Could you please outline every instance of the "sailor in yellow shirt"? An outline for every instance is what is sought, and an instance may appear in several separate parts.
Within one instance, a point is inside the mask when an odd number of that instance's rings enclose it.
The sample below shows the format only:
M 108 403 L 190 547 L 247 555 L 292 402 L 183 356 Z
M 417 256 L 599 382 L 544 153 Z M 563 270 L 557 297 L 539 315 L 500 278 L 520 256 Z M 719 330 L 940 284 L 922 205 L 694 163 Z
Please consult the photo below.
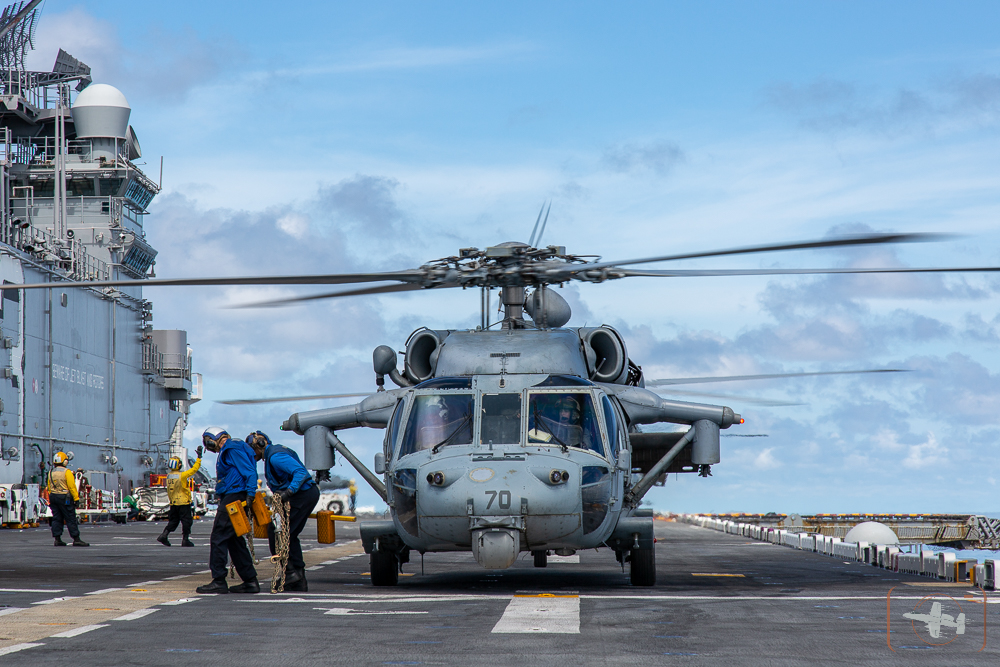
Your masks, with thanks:
M 197 459 L 192 467 L 184 472 L 179 471 L 182 465 L 181 459 L 176 457 L 171 458 L 168 464 L 171 471 L 168 475 L 166 484 L 170 505 L 167 525 L 156 540 L 165 546 L 171 546 L 167 536 L 177 528 L 179 523 L 182 527 L 182 539 L 181 546 L 188 547 L 196 546 L 189 540 L 193 519 L 193 513 L 191 492 L 193 484 L 189 478 L 200 469 L 203 448 L 200 446 L 196 448 Z
M 79 497 L 73 472 L 66 467 L 68 457 L 66 453 L 59 451 L 53 457 L 53 467 L 50 471 L 48 483 L 49 504 L 52 515 L 50 526 L 54 541 L 54 546 L 67 546 L 61 537 L 65 525 L 73 539 L 73 546 L 87 547 L 89 544 L 81 540 L 76 515 L 76 507 Z

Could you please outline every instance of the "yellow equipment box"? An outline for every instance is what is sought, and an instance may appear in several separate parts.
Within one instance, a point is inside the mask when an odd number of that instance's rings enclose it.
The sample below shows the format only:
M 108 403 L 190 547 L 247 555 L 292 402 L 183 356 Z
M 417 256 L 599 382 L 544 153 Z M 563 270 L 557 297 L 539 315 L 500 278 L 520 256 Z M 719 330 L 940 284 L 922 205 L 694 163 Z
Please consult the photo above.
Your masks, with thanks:
M 252 510 L 255 526 L 265 526 L 271 522 L 271 513 L 265 501 L 263 492 L 258 492 L 254 497 L 252 505 Z
M 243 509 L 246 501 L 234 501 L 225 506 L 227 512 L 230 518 L 237 536 L 244 536 L 250 531 L 250 527 L 248 519 Z
M 330 544 L 335 542 L 336 536 L 335 523 L 332 517 L 336 514 L 331 511 L 321 511 L 317 513 L 317 532 L 318 542 L 322 544 Z

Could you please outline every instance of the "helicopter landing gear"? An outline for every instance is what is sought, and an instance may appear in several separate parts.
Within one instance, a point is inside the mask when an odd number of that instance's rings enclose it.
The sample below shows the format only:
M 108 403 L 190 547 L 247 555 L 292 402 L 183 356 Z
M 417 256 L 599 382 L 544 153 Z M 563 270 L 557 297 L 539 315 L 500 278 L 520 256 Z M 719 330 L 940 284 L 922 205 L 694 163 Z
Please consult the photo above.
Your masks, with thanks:
M 654 586 L 656 581 L 655 556 L 655 552 L 653 548 L 645 549 L 641 548 L 631 550 L 628 557 L 630 564 L 630 581 L 633 586 Z
M 532 553 L 534 560 L 534 567 L 539 568 L 543 568 L 547 566 L 547 558 L 548 552 L 543 550 L 541 551 L 533 551 Z
M 394 586 L 398 584 L 399 561 L 395 553 L 387 551 L 373 551 L 370 555 L 370 563 L 371 581 L 373 586 Z

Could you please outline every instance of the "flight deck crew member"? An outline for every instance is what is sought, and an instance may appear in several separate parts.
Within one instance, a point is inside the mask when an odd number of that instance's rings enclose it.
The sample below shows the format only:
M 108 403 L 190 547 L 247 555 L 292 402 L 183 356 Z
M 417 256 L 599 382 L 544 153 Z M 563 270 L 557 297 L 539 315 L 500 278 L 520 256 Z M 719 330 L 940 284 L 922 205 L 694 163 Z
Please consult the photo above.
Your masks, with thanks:
M 81 540 L 76 515 L 76 504 L 80 501 L 73 471 L 69 470 L 66 466 L 68 458 L 66 453 L 59 451 L 53 457 L 53 467 L 50 471 L 48 483 L 49 504 L 52 515 L 50 523 L 51 530 L 54 540 L 54 546 L 68 546 L 61 538 L 64 524 L 68 529 L 70 535 L 73 539 L 73 546 L 87 547 L 89 544 Z
M 357 487 L 355 479 L 350 479 L 349 486 L 349 510 L 351 515 L 354 516 L 356 513 Z
M 288 561 L 286 565 L 284 591 L 307 592 L 308 588 L 304 572 L 305 568 L 299 536 L 319 499 L 320 493 L 318 486 L 293 450 L 278 444 L 272 444 L 268 436 L 259 430 L 247 436 L 247 442 L 253 447 L 257 460 L 264 460 L 265 478 L 272 492 L 289 504 L 288 524 L 289 528 Z M 276 554 L 274 526 L 273 522 L 268 525 L 269 546 L 272 555 Z
M 200 468 L 203 449 L 200 445 L 196 450 L 197 458 L 193 466 L 185 471 L 181 472 L 182 460 L 177 457 L 172 457 L 168 464 L 171 471 L 168 475 L 166 484 L 170 507 L 167 524 L 157 541 L 166 546 L 171 546 L 167 536 L 177 528 L 179 523 L 182 527 L 182 547 L 192 547 L 196 546 L 189 539 L 193 521 L 193 513 L 191 492 L 193 484 L 190 479 Z
M 197 593 L 258 593 L 260 589 L 255 568 L 244 538 L 237 535 L 225 507 L 234 501 L 246 501 L 249 509 L 257 490 L 257 473 L 253 450 L 243 441 L 232 439 L 226 431 L 218 427 L 211 427 L 203 433 L 203 443 L 205 448 L 218 455 L 216 467 L 216 494 L 218 498 L 218 507 L 210 540 L 210 558 L 209 563 L 213 579 L 212 583 L 196 588 Z M 229 558 L 231 558 L 237 572 L 244 582 L 228 588 L 226 580 Z

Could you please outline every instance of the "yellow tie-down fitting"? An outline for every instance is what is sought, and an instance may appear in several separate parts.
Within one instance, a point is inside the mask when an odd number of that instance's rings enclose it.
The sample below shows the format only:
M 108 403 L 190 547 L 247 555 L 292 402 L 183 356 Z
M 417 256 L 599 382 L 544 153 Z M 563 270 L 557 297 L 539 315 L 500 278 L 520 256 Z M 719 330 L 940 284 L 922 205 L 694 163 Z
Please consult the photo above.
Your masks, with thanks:
M 317 532 L 318 542 L 324 544 L 330 544 L 335 542 L 336 536 L 335 522 L 340 521 L 355 522 L 357 517 L 338 515 L 331 511 L 321 511 L 315 514 L 311 514 L 308 518 L 316 518 L 317 522 Z

